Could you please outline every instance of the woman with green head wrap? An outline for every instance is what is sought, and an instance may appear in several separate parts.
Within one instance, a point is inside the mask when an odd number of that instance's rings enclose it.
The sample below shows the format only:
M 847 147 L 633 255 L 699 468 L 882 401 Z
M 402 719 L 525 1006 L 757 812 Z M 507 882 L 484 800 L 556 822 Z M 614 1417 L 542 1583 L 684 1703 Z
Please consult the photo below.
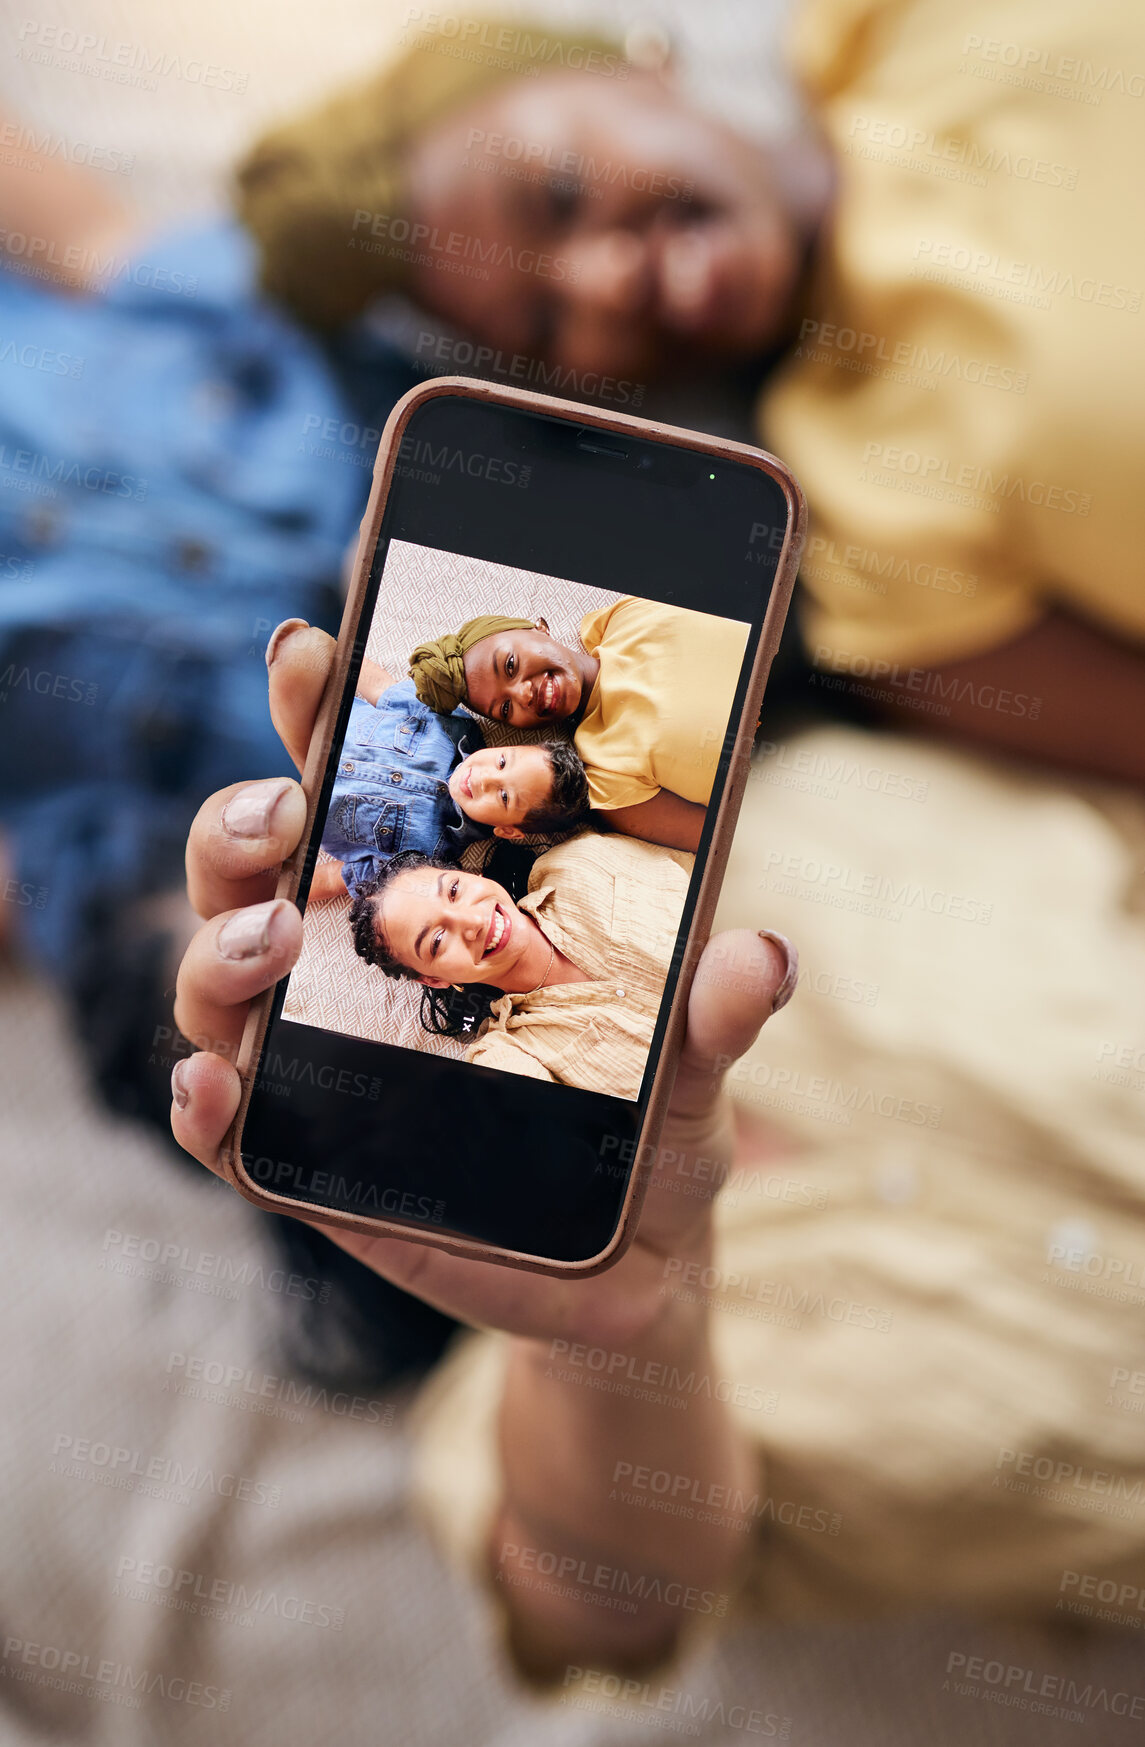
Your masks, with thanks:
M 495 634 L 534 628 L 534 620 L 487 614 L 467 620 L 457 631 L 418 645 L 410 656 L 409 670 L 420 699 L 428 708 L 447 715 L 468 699 L 464 660 L 467 651 L 480 641 Z
M 564 721 L 574 728 L 574 743 L 587 772 L 591 805 L 610 828 L 672 848 L 696 851 L 727 730 L 748 633 L 748 625 L 628 596 L 581 619 L 578 649 L 554 640 L 545 621 L 489 615 L 467 621 L 455 632 L 419 644 L 410 657 L 410 673 L 420 699 L 432 709 L 449 712 L 461 704 L 510 728 L 533 729 Z
M 587 53 L 623 66 L 618 45 L 595 37 L 570 38 L 542 27 L 502 26 L 490 19 L 485 36 L 509 30 L 512 52 L 458 54 L 454 42 L 427 31 L 416 35 L 404 56 L 374 75 L 266 134 L 238 167 L 236 178 L 239 215 L 260 246 L 262 286 L 313 328 L 336 329 L 387 292 L 407 286 L 419 255 L 438 246 L 429 226 L 411 211 L 410 168 L 418 143 L 454 115 L 465 112 L 513 76 L 533 80 L 542 72 L 578 64 Z
M 386 69 L 271 130 L 251 150 L 237 171 L 237 211 L 259 247 L 262 286 L 307 325 L 328 332 L 358 316 L 380 297 L 398 290 L 467 334 L 537 365 L 554 359 L 571 378 L 527 380 L 576 393 L 599 393 L 599 379 L 614 378 L 616 400 L 632 402 L 636 382 L 663 364 L 751 354 L 775 341 L 789 317 L 806 241 L 817 216 L 798 191 L 809 178 L 779 172 L 760 148 L 687 104 L 651 54 L 641 65 L 627 59 L 619 43 L 583 31 L 573 35 L 527 20 L 431 18 L 403 38 L 407 51 Z M 576 386 L 590 372 L 598 386 Z

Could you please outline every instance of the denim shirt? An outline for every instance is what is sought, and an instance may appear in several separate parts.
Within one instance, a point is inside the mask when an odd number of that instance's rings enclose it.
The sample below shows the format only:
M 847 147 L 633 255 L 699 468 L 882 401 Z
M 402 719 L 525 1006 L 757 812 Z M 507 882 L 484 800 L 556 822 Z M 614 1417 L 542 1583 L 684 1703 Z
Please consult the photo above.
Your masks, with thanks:
M 456 861 L 465 845 L 488 834 L 482 826 L 464 816 L 448 792 L 448 777 L 465 756 L 485 744 L 476 723 L 460 710 L 442 716 L 419 701 L 413 682 L 408 679 L 384 690 L 375 706 L 359 696 L 354 699 L 327 814 L 321 847 L 342 861 L 342 875 L 351 894 L 378 877 L 382 864 L 402 849 Z
M 395 399 L 416 379 L 406 363 L 364 324 L 319 342 L 258 292 L 256 249 L 239 224 L 223 221 L 146 240 L 104 295 L 68 296 L 10 265 L 0 272 L 0 820 L 20 889 L 32 895 L 18 914 L 22 945 L 47 970 L 67 982 L 102 914 L 148 891 L 181 885 L 186 832 L 202 799 L 226 783 L 293 769 L 270 723 L 263 651 L 273 625 L 291 615 L 337 630 L 342 559 L 365 506 L 379 433 Z

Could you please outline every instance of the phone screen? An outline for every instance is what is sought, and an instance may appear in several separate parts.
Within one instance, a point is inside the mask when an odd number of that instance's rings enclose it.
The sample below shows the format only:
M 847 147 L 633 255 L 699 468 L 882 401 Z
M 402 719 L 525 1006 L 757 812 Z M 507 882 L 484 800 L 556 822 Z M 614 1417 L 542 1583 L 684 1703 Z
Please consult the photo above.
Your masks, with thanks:
M 586 1260 L 607 1246 L 622 1205 L 788 517 L 780 486 L 752 466 L 567 420 L 448 395 L 422 403 L 402 440 L 304 866 L 302 956 L 276 993 L 243 1135 L 243 1166 L 260 1187 L 313 1204 L 453 1232 L 552 1260 Z

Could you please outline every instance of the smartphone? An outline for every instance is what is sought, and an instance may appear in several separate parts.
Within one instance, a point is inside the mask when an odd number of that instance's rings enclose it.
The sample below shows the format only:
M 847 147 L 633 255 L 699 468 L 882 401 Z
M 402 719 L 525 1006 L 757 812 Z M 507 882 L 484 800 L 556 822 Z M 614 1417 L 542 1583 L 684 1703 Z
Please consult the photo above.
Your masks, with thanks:
M 277 889 L 303 911 L 303 951 L 292 973 L 253 1005 L 241 1047 L 242 1100 L 222 1154 L 229 1181 L 257 1206 L 338 1227 L 402 1237 L 462 1255 L 559 1275 L 590 1275 L 616 1262 L 633 1236 L 672 1085 L 692 973 L 708 934 L 747 773 L 766 680 L 788 605 L 805 530 L 802 493 L 783 463 L 749 446 L 481 381 L 438 377 L 399 400 L 383 432 L 336 654 L 304 773 L 308 828 Z

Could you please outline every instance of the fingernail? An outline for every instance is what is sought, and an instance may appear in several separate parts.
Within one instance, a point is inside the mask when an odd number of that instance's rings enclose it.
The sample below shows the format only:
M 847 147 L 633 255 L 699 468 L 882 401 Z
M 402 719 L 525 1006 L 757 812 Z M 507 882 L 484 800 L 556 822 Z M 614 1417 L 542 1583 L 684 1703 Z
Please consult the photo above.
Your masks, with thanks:
M 224 831 L 231 836 L 249 839 L 260 839 L 269 836 L 274 809 L 292 785 L 287 779 L 276 779 L 253 784 L 240 790 L 225 804 L 220 817 Z
M 171 1089 L 173 1100 L 177 1108 L 181 1110 L 186 1108 L 190 1099 L 190 1091 L 185 1082 L 186 1061 L 181 1057 L 173 1067 L 171 1078 Z
M 798 950 L 788 938 L 776 931 L 764 929 L 758 931 L 760 938 L 768 940 L 777 946 L 784 955 L 786 963 L 785 974 L 776 992 L 771 1010 L 771 1016 L 778 1012 L 789 1002 L 797 984 L 799 967 L 799 959 Z
M 240 910 L 227 921 L 220 930 L 217 942 L 220 957 L 229 960 L 245 960 L 265 953 L 270 945 L 270 931 L 278 900 L 272 901 Z
M 265 656 L 266 664 L 269 669 L 277 657 L 283 642 L 296 631 L 309 628 L 309 623 L 301 618 L 291 618 L 281 622 L 275 629 L 267 645 Z

